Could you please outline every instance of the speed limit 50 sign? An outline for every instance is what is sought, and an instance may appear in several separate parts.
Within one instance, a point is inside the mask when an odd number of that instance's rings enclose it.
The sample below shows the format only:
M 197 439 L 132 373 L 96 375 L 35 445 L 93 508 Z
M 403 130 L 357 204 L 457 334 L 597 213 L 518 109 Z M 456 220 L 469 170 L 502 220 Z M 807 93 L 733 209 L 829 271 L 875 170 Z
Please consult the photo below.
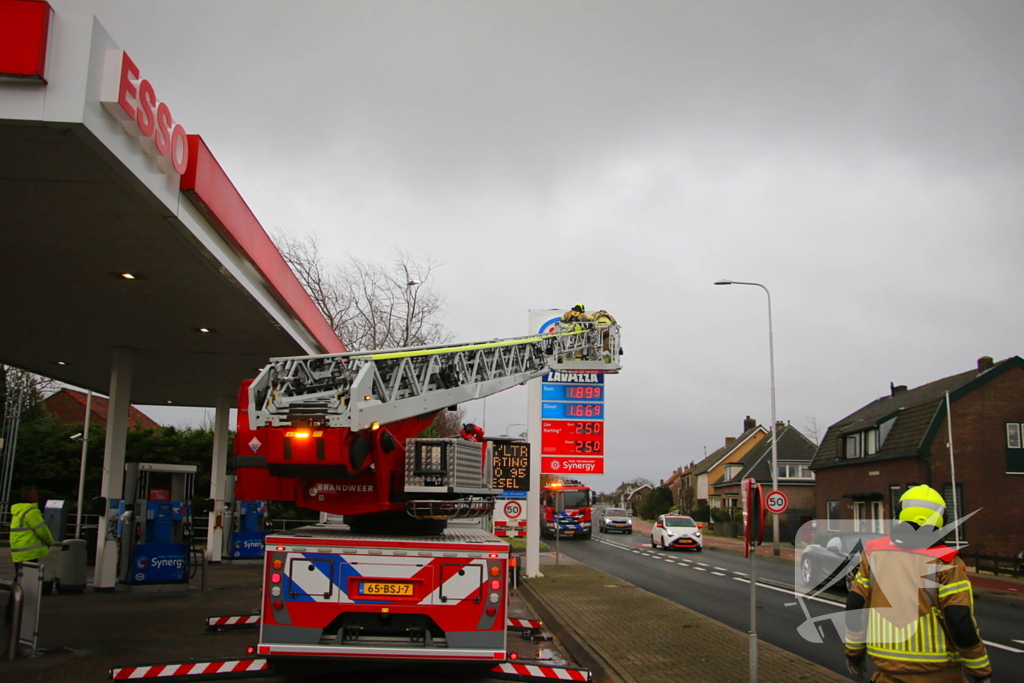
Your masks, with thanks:
M 788 507 L 789 502 L 787 495 L 780 491 L 776 490 L 769 493 L 765 496 L 765 507 L 767 511 L 775 514 L 779 514 L 785 511 Z

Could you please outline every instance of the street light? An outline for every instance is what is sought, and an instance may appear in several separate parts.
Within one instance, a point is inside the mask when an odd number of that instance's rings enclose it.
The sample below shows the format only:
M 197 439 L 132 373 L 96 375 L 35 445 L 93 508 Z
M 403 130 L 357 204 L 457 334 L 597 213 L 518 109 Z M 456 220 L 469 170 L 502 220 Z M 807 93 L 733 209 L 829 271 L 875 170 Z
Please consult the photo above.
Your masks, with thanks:
M 411 340 L 411 318 L 413 305 L 414 301 L 412 295 L 412 288 L 422 284 L 422 281 L 416 280 L 408 280 L 406 285 L 407 297 L 406 295 L 407 316 L 405 330 L 405 335 L 403 347 L 408 347 Z
M 744 285 L 760 287 L 766 292 L 768 304 L 768 322 L 770 369 L 771 420 L 772 428 L 772 464 L 771 468 L 772 478 L 772 491 L 778 490 L 777 434 L 774 361 L 771 298 L 770 292 L 767 287 L 762 284 L 754 282 L 746 282 L 723 279 L 713 283 L 717 285 Z M 773 513 L 773 556 L 780 556 L 779 521 L 778 514 Z

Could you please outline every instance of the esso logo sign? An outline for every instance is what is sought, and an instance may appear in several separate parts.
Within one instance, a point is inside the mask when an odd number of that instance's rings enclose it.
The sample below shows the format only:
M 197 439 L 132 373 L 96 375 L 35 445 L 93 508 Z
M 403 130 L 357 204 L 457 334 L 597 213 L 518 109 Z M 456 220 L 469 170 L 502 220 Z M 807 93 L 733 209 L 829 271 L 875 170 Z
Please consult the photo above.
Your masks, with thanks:
M 788 497 L 782 491 L 771 491 L 765 498 L 765 507 L 767 511 L 776 514 L 784 512 L 788 507 Z
M 140 138 L 140 143 L 147 154 L 156 158 L 158 165 L 164 173 L 182 175 L 187 168 L 189 155 L 186 130 L 180 125 L 175 123 L 168 105 L 158 100 L 154 87 L 148 80 L 140 78 L 139 69 L 125 51 L 110 50 L 107 55 L 100 100 L 105 109 L 120 122 L 129 134 Z
M 522 506 L 519 502 L 513 501 L 509 501 L 504 504 L 504 513 L 507 518 L 512 519 L 518 518 L 522 513 Z

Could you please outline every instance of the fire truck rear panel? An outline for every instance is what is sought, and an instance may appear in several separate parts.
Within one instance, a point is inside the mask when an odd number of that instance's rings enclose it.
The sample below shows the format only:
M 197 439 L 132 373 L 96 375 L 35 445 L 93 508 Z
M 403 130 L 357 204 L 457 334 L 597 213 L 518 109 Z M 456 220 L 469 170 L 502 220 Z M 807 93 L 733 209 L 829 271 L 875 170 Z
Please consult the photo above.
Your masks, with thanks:
M 506 583 L 509 546 L 478 528 L 450 528 L 439 536 L 380 536 L 358 535 L 339 527 L 305 527 L 291 532 L 267 536 L 263 615 L 258 653 L 264 655 L 344 657 L 384 657 L 473 660 L 504 659 L 506 652 Z

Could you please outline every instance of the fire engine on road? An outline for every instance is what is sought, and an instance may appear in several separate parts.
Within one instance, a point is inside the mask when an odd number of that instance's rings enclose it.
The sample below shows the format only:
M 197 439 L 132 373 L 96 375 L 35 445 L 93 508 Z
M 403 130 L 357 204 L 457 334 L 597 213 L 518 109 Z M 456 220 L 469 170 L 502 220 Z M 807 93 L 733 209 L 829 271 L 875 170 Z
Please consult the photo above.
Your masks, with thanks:
M 553 333 L 465 344 L 272 359 L 254 380 L 243 383 L 240 393 L 235 454 L 238 499 L 291 502 L 326 514 L 328 522 L 266 536 L 259 643 L 252 649 L 253 659 L 234 660 L 234 671 L 266 672 L 301 661 L 401 661 L 474 667 L 491 678 L 589 680 L 586 670 L 514 663 L 507 650 L 509 545 L 484 530 L 448 521 L 483 517 L 491 513 L 498 490 L 492 488 L 489 443 L 472 430 L 467 435 L 479 440 L 418 437 L 442 410 L 522 384 L 551 370 L 619 371 L 619 328 L 606 330 L 558 327 Z M 114 680 L 138 677 L 138 667 L 111 670 Z M 207 676 L 218 671 L 213 664 L 198 669 Z M 145 677 L 165 677 L 172 674 L 146 672 Z

